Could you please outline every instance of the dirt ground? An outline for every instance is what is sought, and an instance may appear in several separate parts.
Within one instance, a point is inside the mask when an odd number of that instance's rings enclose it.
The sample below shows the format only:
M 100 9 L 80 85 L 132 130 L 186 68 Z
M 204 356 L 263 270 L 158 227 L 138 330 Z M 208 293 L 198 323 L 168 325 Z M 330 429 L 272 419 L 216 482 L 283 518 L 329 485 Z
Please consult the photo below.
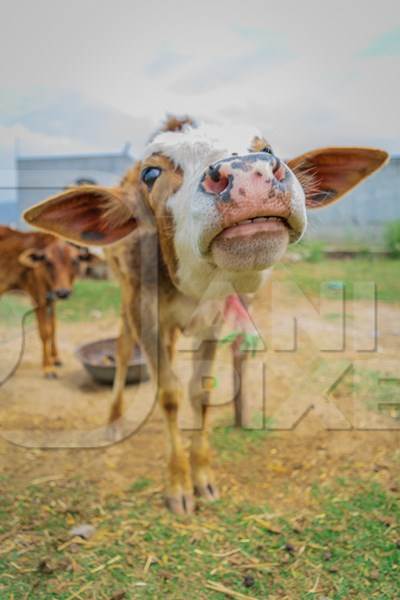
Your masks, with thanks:
M 398 490 L 400 469 L 400 421 L 371 408 L 370 398 L 353 398 L 339 388 L 352 363 L 355 369 L 379 371 L 383 377 L 395 379 L 400 339 L 399 311 L 395 305 L 381 304 L 378 308 L 377 348 L 371 326 L 374 312 L 368 303 L 360 301 L 349 309 L 347 324 L 348 349 L 338 351 L 339 340 L 337 325 L 341 304 L 334 299 L 325 305 L 328 317 L 322 324 L 308 306 L 297 305 L 301 324 L 296 353 L 288 351 L 294 323 L 289 317 L 290 302 L 282 301 L 277 312 L 267 313 L 261 301 L 255 302 L 253 320 L 267 347 L 250 360 L 244 386 L 252 415 L 248 420 L 260 427 L 260 410 L 263 406 L 267 422 L 272 429 L 248 451 L 235 448 L 234 436 L 223 459 L 216 457 L 215 464 L 222 494 L 240 490 L 241 497 L 257 500 L 267 499 L 270 505 L 295 511 L 299 503 L 306 507 L 314 483 L 324 483 L 337 477 L 374 478 L 393 491 Z M 126 489 L 137 477 L 145 477 L 160 483 L 161 490 L 165 459 L 164 425 L 157 406 L 146 421 L 146 415 L 152 406 L 153 390 L 150 382 L 127 388 L 127 411 L 135 428 L 145 419 L 139 430 L 119 443 L 111 444 L 105 426 L 111 399 L 111 389 L 94 383 L 74 355 L 77 346 L 87 342 L 116 335 L 118 323 L 114 316 L 100 316 L 94 313 L 92 322 L 78 323 L 59 322 L 60 351 L 64 364 L 59 370 L 59 378 L 53 381 L 43 380 L 40 369 L 40 347 L 35 330 L 28 327 L 25 353 L 18 371 L 0 390 L 0 421 L 3 427 L 0 442 L 0 471 L 11 476 L 16 488 L 35 482 L 61 481 L 76 476 L 111 493 Z M 216 397 L 219 403 L 227 402 L 232 395 L 229 352 L 224 350 L 217 369 L 218 382 Z M 184 380 L 188 378 L 190 354 L 181 351 L 177 369 Z M 232 405 L 213 409 L 216 421 L 227 423 L 232 417 Z M 271 344 L 271 324 L 284 323 L 282 338 Z M 9 355 L 15 356 L 20 339 L 16 335 L 14 340 L 8 341 Z M 333 401 L 324 400 L 321 392 L 331 389 Z M 321 385 L 318 389 L 311 384 L 317 371 Z M 328 370 L 314 371 L 322 361 Z M 191 414 L 186 412 L 182 421 L 186 425 Z M 323 353 L 317 346 L 319 342 L 329 350 Z

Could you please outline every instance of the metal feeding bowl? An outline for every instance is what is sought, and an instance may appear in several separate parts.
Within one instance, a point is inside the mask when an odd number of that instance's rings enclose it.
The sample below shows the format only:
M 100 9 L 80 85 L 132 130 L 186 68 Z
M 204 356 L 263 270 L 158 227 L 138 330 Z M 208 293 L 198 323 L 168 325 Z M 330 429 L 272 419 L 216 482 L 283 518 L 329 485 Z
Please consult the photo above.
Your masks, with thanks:
M 95 381 L 112 386 L 114 380 L 116 369 L 116 356 L 117 340 L 113 338 L 95 341 L 81 346 L 75 351 L 77 357 Z M 138 383 L 149 379 L 148 369 L 139 345 L 134 345 L 131 357 L 129 361 L 126 383 Z

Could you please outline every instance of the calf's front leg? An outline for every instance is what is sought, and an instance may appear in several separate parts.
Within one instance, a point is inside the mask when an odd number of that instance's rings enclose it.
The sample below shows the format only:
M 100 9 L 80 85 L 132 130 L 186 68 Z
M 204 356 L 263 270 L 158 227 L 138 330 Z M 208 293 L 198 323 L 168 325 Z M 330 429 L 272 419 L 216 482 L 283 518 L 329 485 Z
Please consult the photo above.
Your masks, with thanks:
M 195 416 L 196 429 L 192 435 L 191 454 L 191 459 L 192 475 L 195 493 L 203 497 L 208 500 L 213 500 L 218 499 L 219 495 L 211 465 L 211 451 L 209 443 L 210 419 L 210 408 L 209 404 L 212 385 L 212 366 L 216 351 L 216 342 L 212 341 L 203 341 L 198 353 L 198 357 L 196 360 L 191 381 L 189 385 L 189 393 Z
M 62 366 L 62 362 L 59 357 L 56 338 L 56 320 L 55 307 L 54 303 L 51 303 L 48 308 L 49 308 L 49 313 L 51 336 L 51 355 L 52 361 L 55 366 Z
M 46 378 L 51 379 L 57 378 L 54 366 L 54 361 L 52 357 L 52 330 L 51 319 L 49 315 L 49 307 L 46 305 L 39 305 L 36 309 L 36 314 L 39 332 L 42 343 L 42 363 L 44 375 Z
M 168 378 L 164 378 L 159 387 L 158 398 L 165 415 L 169 438 L 170 447 L 169 451 L 168 474 L 168 480 L 166 490 L 166 503 L 169 509 L 176 514 L 190 514 L 194 511 L 193 489 L 190 468 L 190 464 L 185 450 L 183 444 L 181 433 L 178 426 L 178 412 L 179 406 L 182 396 L 182 391 L 179 385 L 176 384 L 173 377 L 168 376 Z
M 173 352 L 172 348 L 174 336 L 172 331 L 158 331 L 157 318 L 152 310 L 148 308 L 139 315 L 139 309 L 136 304 L 130 312 L 132 330 L 146 356 L 153 378 L 157 386 L 157 397 L 164 414 L 167 428 L 169 451 L 166 491 L 166 504 L 171 511 L 177 514 L 190 514 L 194 511 L 193 489 L 189 459 L 185 450 L 181 433 L 178 424 L 178 412 L 182 397 L 182 387 L 172 368 L 171 359 Z M 152 304 L 151 299 L 147 303 L 143 295 L 144 306 L 148 307 Z

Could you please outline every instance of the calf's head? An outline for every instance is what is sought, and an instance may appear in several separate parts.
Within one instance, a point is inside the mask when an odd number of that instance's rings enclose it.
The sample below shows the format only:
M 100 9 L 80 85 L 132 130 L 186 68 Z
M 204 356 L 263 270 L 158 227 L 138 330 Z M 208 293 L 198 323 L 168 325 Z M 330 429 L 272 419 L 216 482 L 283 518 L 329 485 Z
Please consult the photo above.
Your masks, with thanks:
M 175 285 L 186 294 L 201 297 L 212 281 L 227 282 L 239 292 L 253 292 L 262 281 L 262 273 L 281 259 L 288 246 L 301 239 L 306 227 L 306 210 L 320 208 L 336 201 L 384 164 L 388 157 L 385 151 L 367 148 L 321 148 L 286 161 L 277 156 L 267 140 L 257 132 L 232 127 L 226 130 L 204 125 L 197 128 L 186 122 L 181 126 L 160 132 L 148 145 L 143 158 L 126 175 L 120 186 L 113 188 L 87 186 L 67 191 L 28 210 L 24 217 L 29 223 L 83 245 L 105 245 L 117 242 L 141 227 L 149 214 L 153 216 L 157 228 L 163 256 Z M 224 285 L 218 288 L 224 293 Z
M 65 299 L 69 297 L 71 293 L 75 277 L 79 274 L 82 268 L 82 262 L 86 263 L 91 256 L 87 249 L 79 248 L 63 241 L 55 239 L 55 240 L 43 248 L 31 248 L 22 252 L 19 258 L 19 262 L 24 266 L 35 270 L 41 282 L 43 283 L 47 293 L 58 299 Z

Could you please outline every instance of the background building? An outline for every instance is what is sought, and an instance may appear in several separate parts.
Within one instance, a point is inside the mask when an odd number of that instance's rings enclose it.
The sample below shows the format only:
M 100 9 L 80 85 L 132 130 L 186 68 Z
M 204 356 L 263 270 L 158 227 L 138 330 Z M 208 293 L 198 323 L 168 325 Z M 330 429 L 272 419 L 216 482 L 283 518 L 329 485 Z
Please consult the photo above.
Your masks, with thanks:
M 325 241 L 333 246 L 347 247 L 364 246 L 379 248 L 383 246 L 385 225 L 389 222 L 400 218 L 400 155 L 394 155 L 387 166 L 358 187 L 341 201 L 319 211 L 310 211 L 309 224 L 307 235 L 308 239 L 317 239 Z M 0 203 L 0 223 L 25 227 L 20 216 L 26 208 L 71 185 L 90 183 L 109 185 L 117 184 L 122 174 L 132 165 L 133 158 L 129 155 L 129 147 L 127 144 L 120 153 L 60 156 L 27 156 L 17 158 L 17 203 Z
M 22 228 L 27 227 L 21 217 L 24 210 L 51 195 L 55 194 L 72 185 L 77 185 L 85 183 L 107 185 L 114 185 L 118 183 L 123 173 L 132 165 L 133 159 L 129 152 L 129 146 L 127 143 L 121 152 L 101 154 L 60 156 L 30 156 L 18 157 L 16 161 L 17 175 L 17 204 L 18 226 Z
M 309 226 L 307 235 L 308 239 L 319 239 L 338 246 L 350 247 L 355 246 L 382 247 L 384 240 L 385 225 L 392 220 L 400 220 L 400 155 L 393 155 L 389 163 L 380 171 L 358 187 L 340 201 L 324 209 L 309 212 Z
M 17 203 L 14 201 L 2 201 L 0 204 L 0 224 L 4 224 L 13 227 L 19 226 L 19 217 L 17 207 Z

